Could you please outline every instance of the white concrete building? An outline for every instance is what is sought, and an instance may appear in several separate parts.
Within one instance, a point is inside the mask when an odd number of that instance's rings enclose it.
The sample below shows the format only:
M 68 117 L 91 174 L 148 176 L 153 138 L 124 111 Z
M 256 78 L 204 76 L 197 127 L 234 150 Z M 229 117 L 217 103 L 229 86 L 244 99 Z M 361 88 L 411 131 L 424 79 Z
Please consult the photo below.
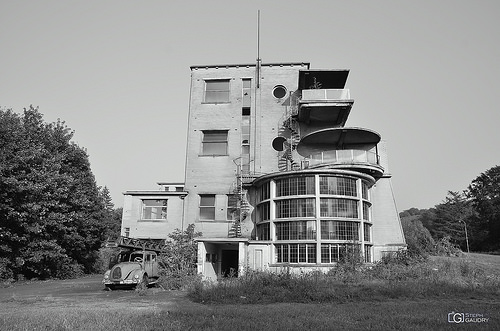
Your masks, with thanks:
M 207 277 L 213 278 L 230 273 L 242 273 L 246 268 L 276 270 L 285 267 L 299 270 L 328 269 L 351 250 L 359 251 L 366 263 L 378 260 L 387 252 L 394 252 L 406 246 L 393 194 L 385 146 L 378 133 L 369 129 L 345 126 L 354 102 L 345 86 L 349 70 L 311 70 L 308 63 L 293 63 L 191 66 L 191 91 L 187 140 L 185 184 L 161 184 L 158 191 L 126 191 L 125 196 L 122 235 L 140 238 L 166 238 L 169 232 L 192 223 L 204 234 L 198 241 L 198 271 Z

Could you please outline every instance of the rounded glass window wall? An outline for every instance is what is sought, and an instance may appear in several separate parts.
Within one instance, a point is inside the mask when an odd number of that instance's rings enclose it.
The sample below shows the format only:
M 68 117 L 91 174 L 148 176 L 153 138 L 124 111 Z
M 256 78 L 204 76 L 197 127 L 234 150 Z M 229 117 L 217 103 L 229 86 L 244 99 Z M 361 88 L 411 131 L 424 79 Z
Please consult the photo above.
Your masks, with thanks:
M 364 258 L 365 262 L 371 262 L 371 221 L 370 182 L 360 177 L 337 174 L 304 174 L 265 180 L 257 189 L 256 240 L 272 241 L 274 250 L 274 263 L 321 264 L 329 264 L 338 262 L 350 254 L 358 254 Z

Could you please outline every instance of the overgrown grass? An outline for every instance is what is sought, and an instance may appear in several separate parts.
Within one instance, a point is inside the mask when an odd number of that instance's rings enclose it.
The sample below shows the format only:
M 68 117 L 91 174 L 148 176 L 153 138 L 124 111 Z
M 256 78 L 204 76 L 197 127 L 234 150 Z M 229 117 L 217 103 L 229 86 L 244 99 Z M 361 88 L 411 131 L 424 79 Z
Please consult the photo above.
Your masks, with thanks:
M 190 291 L 189 296 L 193 301 L 207 303 L 246 303 L 250 304 L 259 303 L 291 302 L 300 303 L 335 303 L 366 301 L 381 301 L 389 299 L 418 299 L 441 298 L 454 299 L 497 298 L 500 294 L 500 275 L 493 273 L 489 273 L 475 263 L 463 259 L 450 258 L 434 261 L 421 261 L 409 263 L 402 261 L 383 261 L 371 267 L 354 267 L 344 264 L 340 264 L 327 273 L 318 272 L 295 274 L 287 272 L 274 273 L 249 271 L 242 277 L 225 279 L 217 283 L 198 282 Z
M 217 284 L 210 284 L 197 281 L 189 294 L 192 299 L 205 304 L 179 301 L 175 304 L 162 305 L 161 301 L 148 301 L 151 289 L 138 292 L 136 298 L 126 302 L 98 302 L 83 306 L 62 305 L 53 298 L 13 298 L 0 301 L 4 308 L 0 310 L 0 330 L 178 330 L 330 330 L 334 329 L 359 330 L 424 330 L 476 328 L 500 330 L 500 277 L 490 263 L 477 263 L 465 258 L 441 257 L 434 259 L 409 263 L 405 260 L 380 263 L 370 267 L 342 264 L 328 273 L 304 273 L 300 274 L 249 272 L 243 277 L 226 279 Z M 448 322 L 448 314 L 453 312 L 482 314 L 488 319 L 487 323 L 460 325 Z
M 203 305 L 175 311 L 155 310 L 106 310 L 98 309 L 82 310 L 69 307 L 56 310 L 43 309 L 22 311 L 14 315 L 0 315 L 0 330 L 135 330 L 295 330 L 438 330 L 447 329 L 454 330 L 461 326 L 447 322 L 447 314 L 454 311 L 482 313 L 489 318 L 487 323 L 472 326 L 496 330 L 500 329 L 500 303 L 484 304 L 476 302 L 450 301 L 388 301 L 384 302 L 367 302 L 336 304 L 301 304 L 281 303 L 269 305 L 258 304 L 250 306 L 246 305 L 221 305 L 209 306 Z

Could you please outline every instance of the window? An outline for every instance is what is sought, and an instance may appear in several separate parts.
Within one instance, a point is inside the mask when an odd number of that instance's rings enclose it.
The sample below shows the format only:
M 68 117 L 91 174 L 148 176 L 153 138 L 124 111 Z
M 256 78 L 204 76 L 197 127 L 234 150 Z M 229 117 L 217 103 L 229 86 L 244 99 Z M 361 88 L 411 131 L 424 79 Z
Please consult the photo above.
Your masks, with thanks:
M 271 219 L 270 218 L 270 204 L 269 202 L 266 202 L 259 204 L 257 207 L 258 222 L 260 222 Z
M 281 179 L 276 181 L 276 196 L 288 196 L 310 194 L 315 194 L 315 188 L 314 184 L 315 182 L 314 177 L 293 177 L 291 178 L 287 178 Z
M 315 198 L 309 198 L 307 199 L 280 200 L 276 202 L 276 218 L 304 217 L 315 217 Z
M 346 258 L 350 258 L 357 257 L 361 256 L 360 245 L 354 244 L 321 244 L 321 263 L 332 263 L 346 260 Z
M 368 185 L 364 180 L 362 183 L 362 198 L 366 200 L 369 200 L 369 189 Z
M 357 222 L 341 221 L 337 221 L 329 220 L 327 221 L 321 221 L 321 238 L 327 240 L 359 240 L 359 225 Z
M 272 93 L 275 98 L 280 99 L 285 97 L 287 93 L 287 88 L 282 85 L 278 85 L 274 87 Z
M 364 248 L 365 261 L 363 262 L 367 263 L 371 263 L 372 262 L 371 259 L 371 246 L 365 245 Z
M 250 107 L 251 103 L 251 79 L 242 79 L 242 97 L 243 107 Z
M 258 240 L 270 240 L 270 224 L 268 223 L 264 224 L 261 224 L 257 225 L 257 236 Z
M 248 174 L 250 171 L 250 108 L 243 108 L 242 111 L 241 135 L 241 169 L 243 173 Z
M 258 201 L 261 201 L 266 200 L 270 198 L 270 184 L 271 183 L 267 182 L 261 186 L 258 190 Z
M 229 102 L 229 97 L 230 79 L 217 79 L 215 80 L 205 80 L 205 95 L 204 102 L 209 103 L 225 103 Z
M 370 242 L 371 240 L 371 225 L 367 224 L 364 224 L 364 241 Z
M 203 220 L 214 220 L 215 218 L 215 195 L 200 195 L 200 219 Z
M 226 130 L 211 130 L 209 131 L 203 131 L 202 151 L 202 155 L 227 155 L 227 151 L 228 141 L 227 137 L 229 132 Z
M 320 193 L 323 194 L 334 195 L 357 196 L 356 180 L 350 178 L 336 177 L 320 177 Z
M 275 244 L 276 260 L 277 263 L 316 263 L 316 244 Z
M 141 200 L 143 204 L 142 213 L 142 218 L 140 219 L 147 220 L 158 220 L 167 219 L 167 200 L 150 199 Z
M 276 240 L 312 240 L 316 239 L 316 221 L 295 221 L 291 222 L 282 222 L 276 223 Z
M 358 218 L 358 203 L 356 200 L 344 199 L 324 198 L 320 198 L 320 213 L 321 217 L 330 217 L 353 218 Z

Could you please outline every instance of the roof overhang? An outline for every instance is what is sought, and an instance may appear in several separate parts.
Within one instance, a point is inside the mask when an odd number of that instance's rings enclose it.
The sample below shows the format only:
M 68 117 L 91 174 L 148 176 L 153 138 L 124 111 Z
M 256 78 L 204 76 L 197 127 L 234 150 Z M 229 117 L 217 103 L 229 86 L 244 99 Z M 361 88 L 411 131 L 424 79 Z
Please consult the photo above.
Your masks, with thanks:
M 133 191 L 134 190 L 130 191 L 127 191 L 123 192 L 123 195 L 142 196 L 184 196 L 188 195 L 188 191 L 150 191 L 152 190 L 146 191 L 137 190 Z
M 194 241 L 201 242 L 205 242 L 223 244 L 237 243 L 244 242 L 242 243 L 247 243 L 249 242 L 249 238 L 241 238 L 243 237 L 235 238 L 227 238 L 207 237 L 198 237 L 194 239 L 196 240 Z
M 308 134 L 302 138 L 297 147 L 297 152 L 302 155 L 301 150 L 313 147 L 323 146 L 330 149 L 347 149 L 362 145 L 375 145 L 380 142 L 381 136 L 376 132 L 372 130 L 362 128 L 350 127 L 351 128 L 344 127 L 339 128 L 331 128 L 319 130 Z

